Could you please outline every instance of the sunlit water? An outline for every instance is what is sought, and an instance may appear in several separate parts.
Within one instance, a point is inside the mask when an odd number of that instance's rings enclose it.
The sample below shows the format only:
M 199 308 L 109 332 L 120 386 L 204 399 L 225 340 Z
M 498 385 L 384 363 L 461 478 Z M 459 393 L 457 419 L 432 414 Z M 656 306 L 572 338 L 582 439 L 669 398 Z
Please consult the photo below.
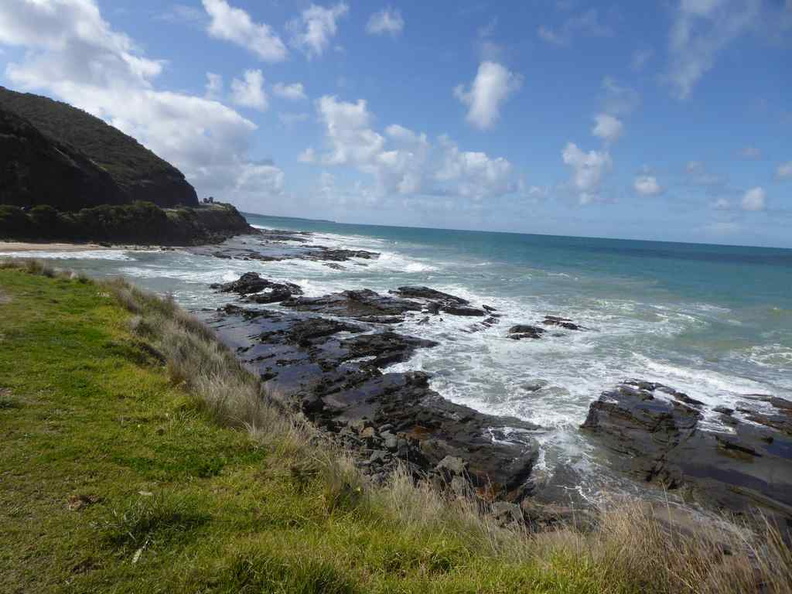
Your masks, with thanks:
M 404 285 L 425 285 L 498 308 L 503 315 L 501 324 L 474 334 L 462 332 L 473 320 L 447 316 L 420 327 L 415 319 L 399 327 L 399 331 L 432 338 L 440 343 L 438 348 L 420 350 L 409 362 L 395 366 L 393 370 L 425 370 L 432 375 L 432 386 L 446 398 L 492 414 L 513 415 L 544 426 L 542 464 L 551 465 L 558 459 L 585 467 L 592 447 L 575 429 L 585 419 L 590 402 L 622 379 L 632 377 L 663 382 L 704 402 L 732 405 L 748 394 L 768 394 L 792 399 L 792 250 L 347 225 L 249 215 L 249 222 L 262 227 L 314 231 L 313 244 L 380 251 L 379 260 L 344 263 L 344 270 L 334 270 L 321 263 L 295 260 L 279 262 L 232 261 L 174 251 L 92 251 L 65 253 L 37 253 L 38 257 L 58 259 L 60 265 L 99 276 L 124 275 L 153 290 L 172 293 L 186 308 L 214 308 L 230 300 L 209 290 L 208 283 L 235 280 L 241 273 L 252 270 L 277 280 L 298 282 L 310 297 L 340 290 L 366 287 L 382 292 Z M 538 322 L 546 315 L 563 315 L 585 326 L 586 331 L 517 342 L 506 338 L 509 325 Z M 547 386 L 535 392 L 526 388 L 539 379 Z

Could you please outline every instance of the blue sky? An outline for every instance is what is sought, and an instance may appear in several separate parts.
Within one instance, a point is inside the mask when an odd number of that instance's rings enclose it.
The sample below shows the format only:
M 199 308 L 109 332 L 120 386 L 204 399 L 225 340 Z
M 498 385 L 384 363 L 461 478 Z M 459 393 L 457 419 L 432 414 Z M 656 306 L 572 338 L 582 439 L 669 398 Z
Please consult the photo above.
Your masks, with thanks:
M 202 195 L 230 201 L 251 212 L 353 222 L 792 247 L 792 0 L 670 0 L 654 2 L 415 0 L 316 3 L 293 0 L 15 0 L 0 4 L 0 78 L 5 86 L 63 99 L 113 123 L 179 167 Z

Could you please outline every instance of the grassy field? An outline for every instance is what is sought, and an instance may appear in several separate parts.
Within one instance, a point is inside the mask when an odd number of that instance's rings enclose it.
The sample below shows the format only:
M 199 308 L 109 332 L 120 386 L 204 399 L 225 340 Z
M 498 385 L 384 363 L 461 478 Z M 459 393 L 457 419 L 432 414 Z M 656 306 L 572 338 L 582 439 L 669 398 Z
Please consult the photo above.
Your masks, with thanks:
M 258 409 L 258 384 L 197 324 L 168 302 L 151 299 L 122 283 L 100 284 L 84 279 L 7 267 L 0 271 L 0 592 L 613 592 L 742 591 L 763 581 L 770 591 L 784 592 L 784 582 L 775 579 L 746 554 L 724 551 L 701 539 L 679 546 L 637 514 L 625 522 L 603 520 L 603 528 L 596 537 L 567 530 L 536 536 L 500 529 L 474 511 L 468 502 L 445 502 L 439 495 L 397 477 L 389 488 L 370 490 L 343 459 L 298 422 L 265 405 Z M 789 579 L 789 558 L 772 548 L 761 553 L 781 580 Z

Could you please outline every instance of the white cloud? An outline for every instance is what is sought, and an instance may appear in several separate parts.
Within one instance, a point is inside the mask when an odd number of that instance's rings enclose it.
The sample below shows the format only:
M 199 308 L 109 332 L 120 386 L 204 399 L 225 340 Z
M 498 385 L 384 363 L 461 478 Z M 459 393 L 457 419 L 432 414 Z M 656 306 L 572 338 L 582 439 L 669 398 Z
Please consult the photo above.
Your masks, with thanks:
M 487 130 L 493 128 L 500 116 L 500 109 L 502 104 L 522 86 L 522 77 L 513 73 L 499 63 L 485 61 L 480 64 L 477 74 L 470 89 L 466 90 L 461 84 L 455 88 L 454 94 L 461 102 L 469 107 L 466 119 L 473 126 L 481 130 Z
M 247 12 L 241 9 L 230 6 L 226 0 L 203 0 L 203 5 L 211 19 L 207 29 L 210 36 L 214 38 L 231 42 L 248 50 L 265 62 L 280 62 L 287 58 L 288 52 L 285 45 L 278 35 L 266 23 L 255 23 Z
M 739 154 L 742 158 L 747 159 L 754 160 L 762 158 L 762 152 L 759 148 L 752 146 L 746 146 L 740 150 Z
M 223 77 L 217 73 L 207 72 L 207 82 L 205 95 L 207 99 L 217 99 L 222 95 L 224 86 Z
M 237 105 L 262 111 L 266 111 L 268 107 L 268 97 L 264 89 L 264 78 L 261 70 L 248 70 L 244 72 L 243 79 L 233 78 L 231 85 L 231 100 Z
M 582 35 L 596 37 L 606 37 L 613 34 L 612 30 L 607 26 L 601 23 L 597 9 L 590 9 L 587 11 L 569 18 L 556 30 L 544 25 L 540 26 L 537 30 L 538 36 L 544 41 L 557 46 L 566 46 L 570 44 L 576 35 Z
M 575 143 L 569 142 L 562 151 L 562 161 L 572 169 L 572 184 L 578 194 L 581 204 L 586 204 L 592 202 L 598 194 L 604 173 L 610 170 L 612 166 L 612 160 L 609 153 L 604 151 L 591 151 L 587 153 L 581 150 Z
M 601 84 L 600 100 L 603 111 L 612 115 L 616 115 L 623 116 L 632 113 L 640 104 L 641 100 L 640 96 L 636 90 L 630 87 L 622 85 L 612 77 L 604 77 Z
M 293 33 L 292 44 L 303 52 L 310 58 L 321 56 L 327 48 L 337 32 L 337 21 L 348 13 L 349 7 L 345 2 L 341 2 L 329 8 L 313 4 L 301 12 L 300 17 L 291 22 L 289 26 Z
M 654 55 L 654 51 L 650 49 L 638 49 L 633 52 L 631 59 L 631 69 L 636 72 L 642 72 L 647 64 Z
M 287 112 L 283 112 L 277 115 L 279 119 L 285 126 L 291 126 L 295 124 L 307 121 L 310 119 L 310 114 L 302 112 L 295 113 Z
M 173 23 L 185 24 L 201 28 L 203 28 L 207 17 L 206 13 L 202 10 L 196 7 L 183 4 L 173 4 L 157 17 L 160 20 Z
M 776 170 L 776 177 L 781 180 L 792 179 L 792 161 L 790 161 L 785 163 L 779 164 Z
M 694 184 L 700 186 L 716 186 L 724 184 L 724 179 L 720 176 L 709 171 L 704 163 L 700 161 L 688 161 L 685 166 L 685 172 L 689 181 Z
M 656 177 L 647 175 L 637 176 L 634 182 L 634 190 L 639 194 L 643 196 L 656 196 L 662 193 L 663 189 L 657 181 Z
M 272 90 L 275 95 L 282 98 L 292 100 L 303 100 L 307 99 L 302 83 L 294 83 L 288 84 L 279 82 L 274 85 Z
M 595 116 L 595 125 L 592 130 L 592 134 L 602 139 L 607 143 L 613 143 L 622 135 L 624 126 L 621 120 L 609 114 L 601 113 Z
M 317 159 L 315 149 L 311 147 L 307 148 L 298 155 L 298 162 L 303 163 L 309 163 L 307 164 L 315 163 Z
M 229 107 L 204 97 L 157 90 L 154 83 L 162 68 L 162 62 L 143 57 L 127 36 L 114 30 L 104 21 L 94 0 L 27 0 L 23 2 L 0 2 L 0 44 L 19 45 L 27 50 L 21 61 L 7 65 L 5 74 L 10 82 L 26 90 L 46 92 L 98 116 L 136 138 L 146 146 L 181 169 L 201 194 L 247 203 L 250 208 L 261 198 L 282 192 L 283 174 L 276 166 L 251 162 L 248 156 L 251 136 L 257 126 Z
M 366 32 L 373 35 L 378 35 L 389 34 L 395 37 L 400 34 L 403 30 L 405 23 L 400 11 L 388 7 L 371 15 L 366 26 Z
M 745 192 L 741 202 L 742 209 L 748 211 L 761 211 L 765 209 L 766 192 L 762 187 L 756 187 Z
M 747 31 L 755 24 L 761 13 L 762 0 L 681 0 L 676 9 L 669 42 L 669 61 L 666 78 L 671 87 L 672 95 L 678 99 L 687 99 L 700 78 L 714 66 L 717 55 L 734 40 Z
M 716 200 L 710 205 L 715 209 L 718 210 L 730 210 L 732 206 L 729 200 L 724 198 L 720 198 Z
M 372 128 L 372 116 L 365 101 L 361 99 L 354 103 L 339 101 L 336 97 L 324 96 L 316 102 L 318 115 L 326 130 L 327 151 L 319 155 L 311 148 L 302 155 L 303 162 L 316 162 L 326 166 L 350 166 L 373 177 L 375 181 L 374 196 L 442 195 L 476 199 L 497 196 L 516 191 L 517 185 L 511 163 L 502 158 L 493 158 L 482 152 L 463 151 L 447 137 L 441 137 L 435 145 L 425 135 L 396 124 L 388 126 L 381 134 Z

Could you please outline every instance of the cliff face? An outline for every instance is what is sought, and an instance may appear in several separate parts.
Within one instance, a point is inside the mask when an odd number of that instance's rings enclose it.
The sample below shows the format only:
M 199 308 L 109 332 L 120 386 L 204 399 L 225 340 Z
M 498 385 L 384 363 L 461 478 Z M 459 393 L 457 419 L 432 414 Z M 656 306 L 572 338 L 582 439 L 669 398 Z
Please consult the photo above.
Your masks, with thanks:
M 61 210 L 71 210 L 102 204 L 118 204 L 126 202 L 126 197 L 108 173 L 97 166 L 80 152 L 46 137 L 26 120 L 0 108 L 0 204 L 23 206 L 51 205 Z
M 77 210 L 91 206 L 147 201 L 162 207 L 196 206 L 198 202 L 195 190 L 178 170 L 133 139 L 100 119 L 67 104 L 36 95 L 19 93 L 0 87 L 0 179 L 0 204 L 27 206 L 49 204 L 61 210 Z

